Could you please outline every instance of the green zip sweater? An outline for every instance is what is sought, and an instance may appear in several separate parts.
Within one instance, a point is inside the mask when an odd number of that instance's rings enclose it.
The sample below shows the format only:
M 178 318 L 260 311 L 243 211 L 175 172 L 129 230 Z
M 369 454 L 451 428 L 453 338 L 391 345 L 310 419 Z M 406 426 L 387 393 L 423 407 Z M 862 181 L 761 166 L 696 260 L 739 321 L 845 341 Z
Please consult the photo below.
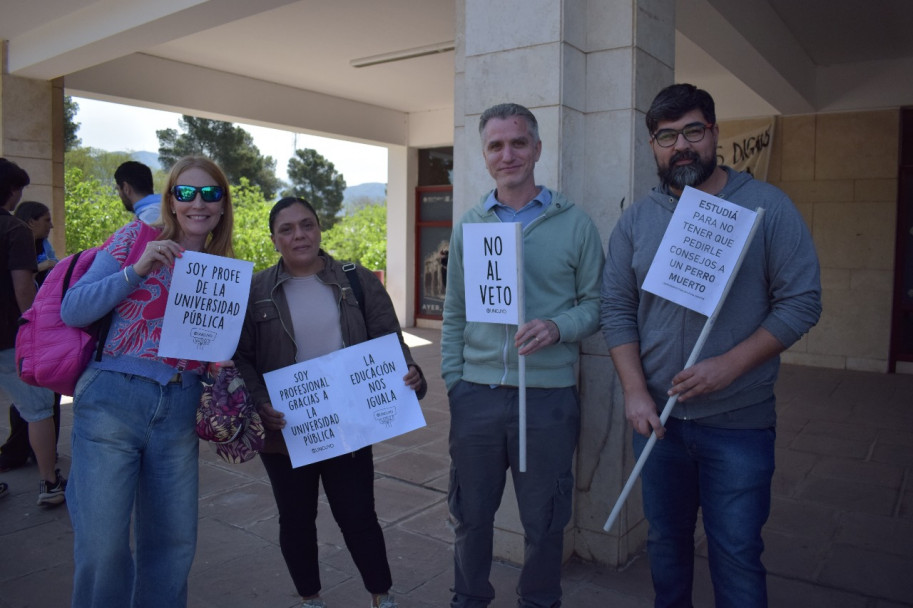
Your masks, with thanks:
M 525 320 L 540 319 L 554 321 L 560 332 L 560 341 L 526 357 L 526 383 L 527 387 L 550 388 L 574 386 L 577 382 L 575 367 L 579 354 L 579 342 L 598 330 L 599 296 L 604 253 L 599 233 L 589 217 L 561 194 L 551 190 L 552 202 L 523 232 L 525 308 Z M 495 212 L 484 208 L 487 195 L 454 226 L 450 243 L 447 286 L 442 327 L 442 373 L 448 392 L 460 379 L 479 384 L 518 386 L 518 356 L 514 341 L 517 325 L 466 322 L 463 259 L 463 223 L 500 222 Z

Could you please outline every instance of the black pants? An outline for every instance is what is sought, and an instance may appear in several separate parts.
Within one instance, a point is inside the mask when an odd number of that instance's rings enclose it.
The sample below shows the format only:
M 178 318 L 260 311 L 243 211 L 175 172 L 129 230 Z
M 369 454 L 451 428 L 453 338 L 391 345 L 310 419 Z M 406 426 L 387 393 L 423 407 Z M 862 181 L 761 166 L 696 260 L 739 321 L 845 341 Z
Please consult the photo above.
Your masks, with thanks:
M 8 468 L 15 468 L 25 464 L 32 452 L 28 434 L 28 424 L 21 416 L 15 405 L 11 403 L 9 411 L 10 435 L 6 442 L 0 448 L 0 466 Z M 60 405 L 61 395 L 55 392 L 54 412 L 53 416 L 54 420 L 56 436 L 59 440 L 60 420 Z
M 304 597 L 317 595 L 321 589 L 316 526 L 319 486 L 321 479 L 333 515 L 342 533 L 347 547 L 368 591 L 373 594 L 387 593 L 392 585 L 384 538 L 374 507 L 374 475 L 372 450 L 370 446 L 355 452 L 294 469 L 287 454 L 262 453 L 261 458 L 270 479 L 279 514 L 280 548 L 298 593 Z

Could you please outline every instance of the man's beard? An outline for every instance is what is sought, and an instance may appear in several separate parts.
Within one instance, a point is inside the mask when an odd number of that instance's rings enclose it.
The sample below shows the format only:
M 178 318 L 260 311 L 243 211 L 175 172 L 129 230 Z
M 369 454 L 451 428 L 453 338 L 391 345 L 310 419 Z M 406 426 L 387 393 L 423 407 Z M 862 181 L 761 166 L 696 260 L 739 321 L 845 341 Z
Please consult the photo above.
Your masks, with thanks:
M 715 156 L 711 156 L 706 162 L 702 161 L 699 155 L 692 151 L 676 152 L 669 160 L 668 164 L 665 168 L 658 166 L 658 175 L 665 187 L 677 190 L 683 190 L 685 186 L 698 186 L 711 177 L 717 165 L 717 160 Z M 682 160 L 693 160 L 690 164 L 677 166 L 676 163 Z
M 132 213 L 133 211 L 133 205 L 125 195 L 119 194 L 119 196 L 126 211 Z

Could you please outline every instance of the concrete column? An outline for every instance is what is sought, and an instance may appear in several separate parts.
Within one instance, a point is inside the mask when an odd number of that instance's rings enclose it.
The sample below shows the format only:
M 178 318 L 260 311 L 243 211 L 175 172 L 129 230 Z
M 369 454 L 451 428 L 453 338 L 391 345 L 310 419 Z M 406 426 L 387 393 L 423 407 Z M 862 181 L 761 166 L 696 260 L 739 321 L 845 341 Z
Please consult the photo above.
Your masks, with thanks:
M 623 210 L 648 192 L 655 181 L 655 166 L 643 117 L 657 91 L 674 81 L 674 3 L 657 0 L 616 0 L 605 4 L 594 0 L 589 5 L 586 25 L 588 45 L 584 161 L 586 165 L 584 205 L 606 238 Z M 582 431 L 578 453 L 574 551 L 583 558 L 614 566 L 623 564 L 642 547 L 646 537 L 646 523 L 643 518 L 639 484 L 635 487 L 618 520 L 608 534 L 601 529 L 633 466 L 630 427 L 625 419 L 621 392 L 601 334 L 585 342 L 581 361 Z
M 63 80 L 39 81 L 9 75 L 7 69 L 7 41 L 0 43 L 0 125 L 0 155 L 16 163 L 28 173 L 31 181 L 23 194 L 23 200 L 36 200 L 50 207 L 55 228 L 52 232 L 52 242 L 56 250 L 62 254 L 64 249 L 64 219 Z
M 533 0 L 521 3 L 492 3 L 481 0 L 457 1 L 454 214 L 456 219 L 493 186 L 483 163 L 477 126 L 480 113 L 493 104 L 511 100 L 529 107 L 538 118 L 544 150 L 536 169 L 537 182 L 561 190 L 590 214 L 606 240 L 622 209 L 651 188 L 656 173 L 642 116 L 657 92 L 673 80 L 674 44 L 674 4 L 667 0 Z M 610 565 L 620 565 L 643 546 L 646 530 L 637 489 L 610 534 L 601 529 L 633 465 L 629 433 L 612 364 L 599 333 L 584 342 L 580 366 L 583 429 L 577 456 L 575 516 L 567 531 L 565 552 Z M 508 488 L 496 520 L 495 555 L 522 563 L 523 539 L 512 490 Z
M 414 326 L 415 316 L 415 212 L 414 195 L 418 174 L 417 150 L 411 147 L 390 145 L 388 149 L 387 212 L 387 259 L 386 288 L 392 299 L 400 324 L 404 327 Z

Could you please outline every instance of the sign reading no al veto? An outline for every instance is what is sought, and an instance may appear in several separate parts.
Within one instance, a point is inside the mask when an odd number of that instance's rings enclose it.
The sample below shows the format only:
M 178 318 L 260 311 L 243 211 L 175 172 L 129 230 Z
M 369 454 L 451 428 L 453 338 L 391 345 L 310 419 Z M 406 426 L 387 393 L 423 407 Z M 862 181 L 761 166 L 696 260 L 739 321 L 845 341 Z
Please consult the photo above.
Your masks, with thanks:
M 497 223 L 471 223 L 463 225 L 463 257 L 466 321 L 519 325 L 521 298 L 518 260 L 522 259 L 521 223 Z
M 714 311 L 749 235 L 757 214 L 753 211 L 687 186 L 681 196 L 643 284 L 643 289 L 709 317 Z
M 424 426 L 425 422 L 416 394 L 402 381 L 408 370 L 398 337 L 394 333 L 333 352 L 327 355 L 268 372 L 263 375 L 273 408 L 285 414 L 286 426 L 281 430 L 294 468 L 348 453 Z

